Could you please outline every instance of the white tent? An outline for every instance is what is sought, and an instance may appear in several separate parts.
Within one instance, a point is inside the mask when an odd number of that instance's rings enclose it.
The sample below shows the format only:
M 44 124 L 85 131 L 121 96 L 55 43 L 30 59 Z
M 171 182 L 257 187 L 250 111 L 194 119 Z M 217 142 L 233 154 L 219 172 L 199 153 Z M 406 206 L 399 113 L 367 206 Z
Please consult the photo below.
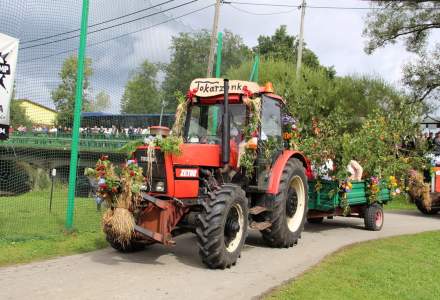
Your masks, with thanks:
M 8 138 L 10 119 L 10 103 L 13 91 L 15 74 L 18 52 L 19 40 L 1 33 L 0 34 L 0 140 Z

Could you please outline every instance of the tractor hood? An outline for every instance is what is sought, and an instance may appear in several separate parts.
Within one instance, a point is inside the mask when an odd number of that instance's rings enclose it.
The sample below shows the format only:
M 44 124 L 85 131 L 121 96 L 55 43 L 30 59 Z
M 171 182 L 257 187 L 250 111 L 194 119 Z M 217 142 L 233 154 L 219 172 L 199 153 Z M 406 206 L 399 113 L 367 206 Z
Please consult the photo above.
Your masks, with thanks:
M 182 151 L 180 155 L 173 155 L 172 158 L 173 165 L 187 166 L 216 167 L 220 167 L 221 163 L 221 146 L 213 144 L 184 144 L 180 147 Z

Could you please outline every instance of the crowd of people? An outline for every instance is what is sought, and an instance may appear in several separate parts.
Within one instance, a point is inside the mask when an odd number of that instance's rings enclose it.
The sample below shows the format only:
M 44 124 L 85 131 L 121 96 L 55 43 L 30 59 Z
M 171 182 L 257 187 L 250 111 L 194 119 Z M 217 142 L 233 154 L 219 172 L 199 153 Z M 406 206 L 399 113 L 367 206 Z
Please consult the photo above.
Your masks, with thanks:
M 429 149 L 436 153 L 440 154 L 440 131 L 434 134 L 433 132 L 425 133 L 424 136 L 428 144 Z
M 98 126 L 88 127 L 80 127 L 80 134 L 83 136 L 87 136 L 111 138 L 129 138 L 139 136 L 145 136 L 149 135 L 149 129 L 146 127 L 135 127 L 131 126 L 127 128 L 121 128 L 114 125 L 111 127 Z M 18 127 L 14 128 L 11 125 L 10 130 L 10 134 L 23 135 L 27 134 L 40 135 L 56 136 L 69 135 L 72 133 L 72 128 L 59 126 L 34 125 L 29 128 L 20 124 Z

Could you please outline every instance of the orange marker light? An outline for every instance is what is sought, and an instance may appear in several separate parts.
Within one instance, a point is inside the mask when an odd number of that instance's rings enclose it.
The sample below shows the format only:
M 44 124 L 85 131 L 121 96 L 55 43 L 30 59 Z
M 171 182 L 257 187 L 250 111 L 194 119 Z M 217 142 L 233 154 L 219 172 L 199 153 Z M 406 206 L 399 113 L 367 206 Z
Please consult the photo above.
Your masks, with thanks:
M 274 91 L 273 84 L 271 82 L 267 82 L 265 86 L 265 92 L 268 93 L 274 93 Z

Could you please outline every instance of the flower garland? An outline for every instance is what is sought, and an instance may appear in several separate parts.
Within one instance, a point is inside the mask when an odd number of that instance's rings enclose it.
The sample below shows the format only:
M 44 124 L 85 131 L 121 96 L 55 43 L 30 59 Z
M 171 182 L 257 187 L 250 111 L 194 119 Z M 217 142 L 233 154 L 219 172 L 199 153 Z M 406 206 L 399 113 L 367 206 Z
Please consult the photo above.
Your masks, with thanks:
M 343 211 L 343 216 L 346 216 L 350 214 L 351 210 L 349 205 L 348 198 L 347 194 L 352 190 L 352 184 L 350 180 L 346 179 L 340 183 L 339 190 L 340 188 L 340 195 L 341 199 L 340 201 L 340 205 Z
M 255 171 L 254 168 L 255 162 L 257 158 L 258 138 L 258 130 L 261 120 L 261 98 L 257 98 L 253 99 L 249 98 L 245 98 L 244 103 L 248 106 L 250 113 L 250 120 L 244 131 L 244 140 L 246 143 L 244 152 L 241 156 L 239 162 L 239 166 L 243 168 L 245 172 L 247 178 L 252 178 Z
M 282 118 L 283 130 L 283 139 L 287 145 L 287 148 L 291 150 L 298 150 L 299 141 L 301 136 L 298 130 L 297 125 L 297 120 L 288 114 L 286 114 L 288 113 L 284 114 Z

